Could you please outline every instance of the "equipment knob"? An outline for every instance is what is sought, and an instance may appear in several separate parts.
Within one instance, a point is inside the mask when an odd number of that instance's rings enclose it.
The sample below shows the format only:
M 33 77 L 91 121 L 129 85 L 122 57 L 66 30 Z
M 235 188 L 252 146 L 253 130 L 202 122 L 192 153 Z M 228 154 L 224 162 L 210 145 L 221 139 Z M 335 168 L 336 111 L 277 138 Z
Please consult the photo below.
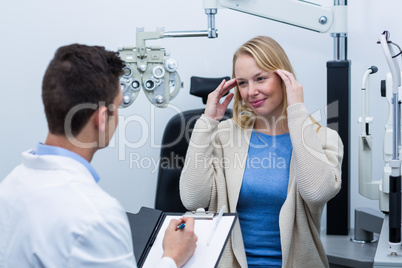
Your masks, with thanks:
M 161 95 L 157 95 L 154 97 L 154 101 L 155 105 L 159 106 L 164 104 L 165 102 L 165 97 Z
M 169 58 L 165 60 L 165 69 L 169 72 L 175 72 L 177 70 L 178 66 L 178 64 L 176 60 L 172 58 Z
M 125 95 L 123 98 L 123 102 L 126 104 L 128 104 L 130 101 L 130 96 L 129 95 Z

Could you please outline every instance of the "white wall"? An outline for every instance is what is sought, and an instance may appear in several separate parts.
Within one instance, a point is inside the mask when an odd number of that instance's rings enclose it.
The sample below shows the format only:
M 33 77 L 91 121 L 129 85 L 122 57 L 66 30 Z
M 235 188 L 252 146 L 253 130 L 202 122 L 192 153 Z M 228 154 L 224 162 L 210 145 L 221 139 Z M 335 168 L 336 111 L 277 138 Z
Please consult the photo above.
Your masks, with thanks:
M 159 27 L 164 27 L 166 31 L 193 30 L 206 29 L 206 21 L 201 0 L 180 0 L 168 1 L 160 0 L 138 1 L 117 0 L 113 1 L 99 0 L 79 0 L 62 1 L 40 0 L 35 1 L 21 0 L 2 3 L 0 10 L 0 88 L 2 103 L 1 107 L 0 156 L 0 181 L 20 162 L 20 152 L 36 146 L 37 142 L 45 140 L 47 127 L 41 100 L 41 80 L 48 63 L 59 46 L 77 42 L 90 45 L 102 45 L 113 51 L 123 45 L 135 45 L 136 27 L 145 27 L 145 31 L 152 31 Z M 230 75 L 232 54 L 242 43 L 257 35 L 268 35 L 276 39 L 286 50 L 296 71 L 300 83 L 304 86 L 306 103 L 311 113 L 320 114 L 325 120 L 326 86 L 326 61 L 333 59 L 333 42 L 329 34 L 320 34 L 229 10 L 219 10 L 216 19 L 216 26 L 219 30 L 219 38 L 212 40 L 205 38 L 165 39 L 148 43 L 166 47 L 179 62 L 179 71 L 184 87 L 172 104 L 183 110 L 203 107 L 201 99 L 188 95 L 191 75 L 210 77 Z M 142 206 L 154 206 L 157 173 L 153 166 L 146 168 L 150 160 L 159 160 L 159 148 L 152 144 L 159 144 L 166 122 L 176 113 L 171 109 L 156 109 L 150 104 L 142 92 L 134 104 L 120 112 L 122 122 L 109 148 L 99 151 L 92 162 L 102 177 L 100 184 L 108 192 L 119 199 L 127 211 L 136 212 Z M 402 33 L 399 28 L 402 24 L 400 13 L 402 6 L 400 1 L 385 0 L 381 1 L 355 0 L 349 2 L 349 51 L 348 58 L 352 60 L 352 126 L 351 203 L 352 221 L 354 207 L 378 207 L 378 202 L 369 200 L 359 195 L 357 188 L 357 137 L 360 127 L 356 122 L 360 112 L 360 93 L 362 74 L 372 64 L 379 66 L 379 71 L 372 79 L 371 103 L 376 106 L 371 110 L 376 120 L 373 125 L 374 143 L 374 176 L 380 179 L 382 172 L 382 135 L 387 114 L 385 101 L 379 97 L 379 82 L 388 70 L 380 46 L 375 43 L 383 30 L 389 30 L 393 41 L 402 45 Z M 135 158 L 139 155 L 143 160 L 141 168 L 130 162 L 130 155 Z M 136 148 L 128 148 L 125 144 L 138 144 L 145 134 L 145 144 Z M 143 118 L 145 123 L 142 128 L 137 119 L 133 115 Z M 332 1 L 320 1 L 316 3 L 331 5 Z

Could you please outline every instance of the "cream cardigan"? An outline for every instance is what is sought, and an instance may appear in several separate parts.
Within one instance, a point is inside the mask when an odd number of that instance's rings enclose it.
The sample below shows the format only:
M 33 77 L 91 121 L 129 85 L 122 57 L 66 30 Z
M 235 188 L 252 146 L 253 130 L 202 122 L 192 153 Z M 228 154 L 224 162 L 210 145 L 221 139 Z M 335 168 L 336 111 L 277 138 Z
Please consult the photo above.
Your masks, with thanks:
M 320 222 L 324 205 L 339 192 L 341 185 L 341 166 L 343 155 L 343 145 L 337 132 L 325 127 L 319 127 L 310 120 L 308 112 L 303 102 L 288 106 L 288 124 L 293 150 L 291 159 L 288 192 L 287 197 L 281 209 L 279 219 L 282 254 L 282 267 L 313 268 L 328 267 L 328 262 L 320 238 Z M 231 119 L 220 123 L 203 115 L 196 123 L 190 142 L 180 181 L 180 191 L 182 202 L 187 209 L 194 210 L 200 207 L 207 208 L 212 211 L 218 211 L 225 204 L 229 212 L 236 212 L 237 204 L 247 157 L 250 138 L 252 129 L 243 130 Z M 239 223 L 237 222 L 219 265 L 221 267 L 248 267 Z

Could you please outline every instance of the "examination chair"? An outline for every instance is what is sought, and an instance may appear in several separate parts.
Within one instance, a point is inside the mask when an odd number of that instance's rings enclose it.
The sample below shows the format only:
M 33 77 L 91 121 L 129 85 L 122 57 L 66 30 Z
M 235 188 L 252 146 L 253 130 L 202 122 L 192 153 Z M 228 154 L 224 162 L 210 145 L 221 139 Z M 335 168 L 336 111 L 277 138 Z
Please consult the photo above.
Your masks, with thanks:
M 183 112 L 176 115 L 170 119 L 166 126 L 162 139 L 162 147 L 160 156 L 158 177 L 156 193 L 155 208 L 167 212 L 185 212 L 186 210 L 181 201 L 179 190 L 179 180 L 184 163 L 189 141 L 196 121 L 203 113 L 205 109 L 197 109 Z M 208 94 L 214 90 L 225 78 L 227 82 L 231 77 L 213 78 L 193 77 L 191 79 L 190 95 L 191 94 L 202 98 L 204 104 L 206 104 Z M 228 108 L 222 120 L 228 119 L 232 117 L 232 111 Z

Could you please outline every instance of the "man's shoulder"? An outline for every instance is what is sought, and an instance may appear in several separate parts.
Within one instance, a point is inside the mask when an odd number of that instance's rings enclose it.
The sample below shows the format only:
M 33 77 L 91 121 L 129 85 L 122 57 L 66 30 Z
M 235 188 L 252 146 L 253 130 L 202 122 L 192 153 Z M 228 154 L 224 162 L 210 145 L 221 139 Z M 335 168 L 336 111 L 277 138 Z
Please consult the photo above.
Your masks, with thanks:
M 95 183 L 96 184 L 92 185 L 87 184 L 84 188 L 84 186 L 79 188 L 79 189 L 84 196 L 85 194 L 85 198 L 83 198 L 83 202 L 86 202 L 88 206 L 93 208 L 95 213 L 103 214 L 107 216 L 109 215 L 116 214 L 120 215 L 125 212 L 123 208 L 118 200 L 105 191 L 99 186 Z
M 50 222 L 54 220 L 62 228 L 70 224 L 74 225 L 77 222 L 88 222 L 104 221 L 108 218 L 120 218 L 125 217 L 125 212 L 120 203 L 101 188 L 84 168 L 79 172 L 69 169 L 32 169 L 21 163 L 0 183 L 0 196 L 11 205 L 19 206 L 25 204 L 27 210 L 25 216 L 32 215 L 32 221 L 39 222 L 43 220 Z M 53 215 L 50 219 L 47 215 Z M 81 166 L 78 162 L 76 166 Z

